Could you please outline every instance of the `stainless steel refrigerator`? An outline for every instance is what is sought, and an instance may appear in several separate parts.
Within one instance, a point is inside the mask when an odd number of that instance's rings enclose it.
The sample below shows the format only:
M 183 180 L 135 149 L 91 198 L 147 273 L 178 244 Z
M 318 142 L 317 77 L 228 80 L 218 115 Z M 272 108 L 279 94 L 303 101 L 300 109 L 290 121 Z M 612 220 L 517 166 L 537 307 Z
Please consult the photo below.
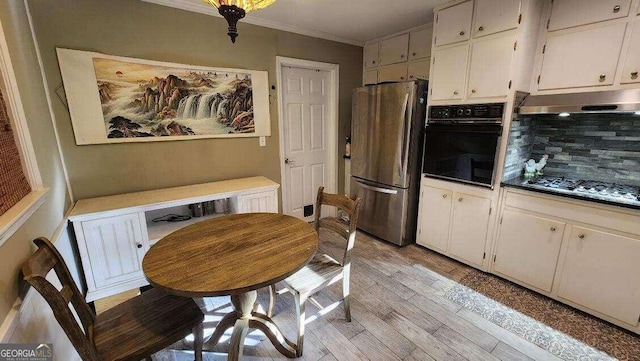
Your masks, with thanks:
M 351 197 L 360 196 L 363 200 L 358 222 L 358 228 L 379 238 L 397 245 L 402 246 L 415 242 L 422 149 L 426 111 L 427 81 L 418 81 L 391 83 L 357 88 L 353 90 L 351 145 Z

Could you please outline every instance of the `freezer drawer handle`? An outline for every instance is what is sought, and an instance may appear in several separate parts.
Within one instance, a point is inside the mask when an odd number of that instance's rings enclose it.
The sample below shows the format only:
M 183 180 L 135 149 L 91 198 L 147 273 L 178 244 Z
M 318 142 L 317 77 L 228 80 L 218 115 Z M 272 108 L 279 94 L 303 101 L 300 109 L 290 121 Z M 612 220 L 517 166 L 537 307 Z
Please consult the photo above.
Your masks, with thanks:
M 390 194 L 396 194 L 399 192 L 396 190 L 394 190 L 383 188 L 371 186 L 358 182 L 356 183 L 363 188 L 377 192 L 381 193 Z

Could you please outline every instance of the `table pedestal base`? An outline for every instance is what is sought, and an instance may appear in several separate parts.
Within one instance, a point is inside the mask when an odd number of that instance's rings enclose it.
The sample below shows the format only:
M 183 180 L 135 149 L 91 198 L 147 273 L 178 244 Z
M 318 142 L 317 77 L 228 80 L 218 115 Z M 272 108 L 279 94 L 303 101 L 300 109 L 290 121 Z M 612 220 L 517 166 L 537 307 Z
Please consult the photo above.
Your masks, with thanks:
M 233 327 L 228 354 L 228 360 L 238 361 L 242 355 L 245 338 L 249 329 L 259 329 L 266 335 L 274 346 L 280 353 L 289 358 L 296 358 L 297 346 L 285 337 L 277 326 L 267 315 L 253 311 L 254 305 L 257 298 L 257 291 L 254 290 L 243 294 L 235 295 L 231 296 L 231 302 L 235 310 L 227 314 L 223 317 L 216 327 L 212 336 L 205 343 L 210 347 L 215 346 L 226 330 Z

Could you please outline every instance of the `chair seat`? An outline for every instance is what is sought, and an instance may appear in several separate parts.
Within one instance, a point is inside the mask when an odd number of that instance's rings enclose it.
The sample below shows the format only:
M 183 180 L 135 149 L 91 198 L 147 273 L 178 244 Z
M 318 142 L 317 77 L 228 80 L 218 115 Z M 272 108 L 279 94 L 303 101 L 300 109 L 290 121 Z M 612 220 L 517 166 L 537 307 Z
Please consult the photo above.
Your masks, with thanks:
M 200 309 L 191 298 L 169 295 L 157 289 L 152 289 L 96 316 L 96 322 L 94 328 L 95 346 L 104 360 L 140 360 L 151 354 L 169 346 L 183 335 L 185 336 L 191 333 L 193 328 L 202 322 L 204 316 Z
M 326 254 L 315 255 L 308 265 L 284 280 L 285 286 L 293 293 L 305 293 L 310 294 L 326 286 L 342 279 L 343 275 L 343 268 L 341 264 L 330 256 Z

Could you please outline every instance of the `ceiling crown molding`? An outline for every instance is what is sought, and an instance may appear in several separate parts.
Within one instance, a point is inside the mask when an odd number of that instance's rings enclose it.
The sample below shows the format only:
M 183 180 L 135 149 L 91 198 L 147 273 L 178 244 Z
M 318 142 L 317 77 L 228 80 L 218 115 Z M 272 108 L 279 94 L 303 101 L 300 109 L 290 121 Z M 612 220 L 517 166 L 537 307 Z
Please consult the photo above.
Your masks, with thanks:
M 325 32 L 301 28 L 263 19 L 258 18 L 248 15 L 242 22 L 265 27 L 303 35 L 332 41 L 354 45 L 363 47 L 365 42 L 354 39 L 343 37 Z M 142 1 L 175 8 L 218 17 L 221 17 L 215 8 L 210 5 L 205 4 L 199 1 L 179 0 L 140 0 Z

